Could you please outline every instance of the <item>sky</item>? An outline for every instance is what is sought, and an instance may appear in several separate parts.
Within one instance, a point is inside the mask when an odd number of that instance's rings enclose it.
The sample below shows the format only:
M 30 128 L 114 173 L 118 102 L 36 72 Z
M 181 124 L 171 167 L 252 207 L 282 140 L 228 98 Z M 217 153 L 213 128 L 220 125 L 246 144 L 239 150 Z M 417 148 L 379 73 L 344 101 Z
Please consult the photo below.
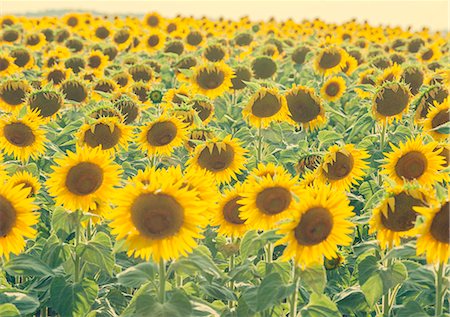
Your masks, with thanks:
M 178 14 L 200 17 L 205 15 L 211 18 L 237 18 L 248 14 L 252 20 L 266 20 L 272 17 L 281 20 L 292 18 L 297 21 L 319 17 L 327 22 L 340 23 L 355 18 L 360 21 L 368 20 L 372 25 L 386 25 L 406 27 L 410 26 L 414 29 L 419 29 L 425 26 L 433 30 L 449 31 L 449 1 L 443 0 L 424 0 L 420 1 L 402 0 L 391 1 L 387 0 L 355 1 L 330 0 L 326 1 L 298 0 L 265 1 L 259 0 L 205 0 L 201 1 L 195 0 L 133 0 L 129 1 L 119 0 L 91 0 L 87 1 L 59 0 L 48 1 L 30 0 L 0 0 L 0 14 L 22 14 L 43 11 L 51 9 L 61 9 L 97 11 L 109 14 L 141 14 L 152 11 L 156 11 L 166 17 L 173 17 Z

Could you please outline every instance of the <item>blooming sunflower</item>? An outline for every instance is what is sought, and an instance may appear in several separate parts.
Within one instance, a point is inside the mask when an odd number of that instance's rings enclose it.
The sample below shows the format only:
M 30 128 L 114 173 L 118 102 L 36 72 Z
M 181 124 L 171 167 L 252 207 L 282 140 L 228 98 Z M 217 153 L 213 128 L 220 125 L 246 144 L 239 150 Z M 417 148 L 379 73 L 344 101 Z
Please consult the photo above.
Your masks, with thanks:
M 258 180 L 260 178 L 269 176 L 273 178 L 277 175 L 283 176 L 284 177 L 288 177 L 289 173 L 283 168 L 283 166 L 273 164 L 275 163 L 270 162 L 271 163 L 263 164 L 265 163 L 260 163 L 252 170 L 248 176 L 247 180 L 254 179 Z
M 390 123 L 395 120 L 400 120 L 404 114 L 408 112 L 409 105 L 411 96 L 410 91 L 407 85 L 402 83 L 396 82 L 387 82 L 380 87 L 374 96 L 373 101 L 372 110 L 375 117 L 383 123 Z
M 270 230 L 276 227 L 281 221 L 290 217 L 298 195 L 296 180 L 285 173 L 282 174 L 276 174 L 272 177 L 270 174 L 259 178 L 254 177 L 250 178 L 245 184 L 245 188 L 240 195 L 243 198 L 237 202 L 242 205 L 240 216 L 244 219 L 250 228 L 261 230 Z
M 391 143 L 392 152 L 385 154 L 385 162 L 381 173 L 386 174 L 399 185 L 402 185 L 406 182 L 410 182 L 415 180 L 423 186 L 431 185 L 440 180 L 439 172 L 444 168 L 445 158 L 439 155 L 442 150 L 436 150 L 437 142 L 424 143 L 423 137 L 419 135 L 414 139 L 410 139 L 405 143 L 401 142 L 398 147 Z
M 443 102 L 439 104 L 440 103 L 435 102 L 433 107 L 430 108 L 426 118 L 423 123 L 423 127 L 425 131 L 429 134 L 436 140 L 441 141 L 445 140 L 449 137 L 448 129 L 442 131 L 438 130 L 442 125 L 448 124 L 450 115 L 450 99 L 446 98 Z
M 447 263 L 450 255 L 450 236 L 449 227 L 450 229 L 449 221 L 450 217 L 449 213 L 450 209 L 449 202 L 448 196 L 447 199 L 436 205 L 427 207 L 423 206 L 414 207 L 415 211 L 424 216 L 425 220 L 419 230 L 420 237 L 417 240 L 417 254 L 420 255 L 426 253 L 426 258 L 428 263 Z
M 0 56 L 0 75 L 5 76 L 12 75 L 19 71 L 19 68 L 14 63 L 14 59 L 6 53 L 1 53 Z
M 336 101 L 340 99 L 344 93 L 346 89 L 346 85 L 345 81 L 342 77 L 336 76 L 335 76 L 326 80 L 321 89 L 321 94 L 324 99 L 331 102 Z
M 198 199 L 195 192 L 184 186 L 182 181 L 175 181 L 156 172 L 151 175 L 147 185 L 138 182 L 129 184 L 119 191 L 115 199 L 116 208 L 110 213 L 112 234 L 117 235 L 117 240 L 125 240 L 125 245 L 128 249 L 128 254 L 148 260 L 151 258 L 155 261 L 176 259 L 191 252 L 197 245 L 196 239 L 202 238 L 201 229 L 205 224 L 207 218 L 204 216 L 205 204 Z
M 31 87 L 26 80 L 11 79 L 7 79 L 0 84 L 0 108 L 7 112 L 18 112 L 25 104 L 27 94 L 31 91 Z
M 415 225 L 417 214 L 413 208 L 428 205 L 433 199 L 432 194 L 420 188 L 416 189 L 398 186 L 387 190 L 386 198 L 373 211 L 372 216 L 369 222 L 370 227 L 369 234 L 377 233 L 377 238 L 382 249 L 400 245 L 401 238 L 415 236 L 417 233 L 417 228 Z
M 36 113 L 39 117 L 46 120 L 50 120 L 55 117 L 59 114 L 61 109 L 64 105 L 64 98 L 63 94 L 58 91 L 54 90 L 46 89 L 43 89 L 34 91 L 28 95 L 27 100 L 27 104 L 32 112 Z
M 53 166 L 53 171 L 50 175 L 46 183 L 48 187 L 49 194 L 54 197 L 57 205 L 61 205 L 66 208 L 72 211 L 80 209 L 87 212 L 96 208 L 95 201 L 113 197 L 115 192 L 114 186 L 119 184 L 121 171 L 119 166 L 113 163 L 111 156 L 106 153 L 101 151 L 99 147 L 93 149 L 86 147 L 77 147 L 76 152 L 67 151 L 67 155 L 63 158 L 55 159 L 57 166 Z
M 232 178 L 237 179 L 236 174 L 244 169 L 246 150 L 241 146 L 241 142 L 237 139 L 233 139 L 230 134 L 222 139 L 214 138 L 196 147 L 192 157 L 188 161 L 189 168 L 198 168 L 205 169 L 211 172 L 219 183 L 229 183 Z
M 80 128 L 76 136 L 79 145 L 85 145 L 91 148 L 99 147 L 104 151 L 113 154 L 121 148 L 126 149 L 132 133 L 133 128 L 122 123 L 118 117 L 102 117 L 89 124 L 87 123 Z
M 286 92 L 285 95 L 289 112 L 288 117 L 288 121 L 295 125 L 304 127 L 304 128 L 312 130 L 326 122 L 325 112 L 320 99 L 312 88 L 301 86 L 295 86 Z
M 364 160 L 370 157 L 366 151 L 358 149 L 352 144 L 347 144 L 343 146 L 334 145 L 329 148 L 318 170 L 318 173 L 321 181 L 328 182 L 331 186 L 339 190 L 348 191 L 355 184 L 365 176 L 365 171 L 368 167 L 368 162 Z
M 102 75 L 103 70 L 107 65 L 109 61 L 107 56 L 103 54 L 100 50 L 95 50 L 91 52 L 90 52 L 88 56 L 86 58 L 86 65 L 89 69 L 93 70 L 95 74 L 100 75 Z
M 191 82 L 192 86 L 196 93 L 203 95 L 210 98 L 210 99 L 214 99 L 230 89 L 232 85 L 231 80 L 233 76 L 233 70 L 227 65 L 223 61 L 218 63 L 209 63 L 198 66 L 194 68 L 192 77 L 191 78 Z
M 26 171 L 16 171 L 8 180 L 8 182 L 11 183 L 13 187 L 17 186 L 25 188 L 30 189 L 30 193 L 29 193 L 28 197 L 32 197 L 36 195 L 40 189 L 41 187 L 40 182 L 39 184 L 39 179 L 31 174 L 30 172 Z
M 331 46 L 322 49 L 316 56 L 314 65 L 317 72 L 326 76 L 336 73 L 342 70 L 342 69 L 346 64 L 346 58 L 348 54 L 341 48 L 335 46 Z
M 152 29 L 150 33 L 144 37 L 143 41 L 142 39 L 141 45 L 145 48 L 146 51 L 151 52 L 156 52 L 160 50 L 164 47 L 166 40 L 166 35 L 162 32 L 156 29 Z
M 41 76 L 43 80 L 42 81 L 42 85 L 46 86 L 46 85 L 50 84 L 54 86 L 57 86 L 62 82 L 67 79 L 68 79 L 71 74 L 72 73 L 70 69 L 67 69 L 62 66 L 57 65 L 47 69 Z
M 274 88 L 261 88 L 251 98 L 242 112 L 244 118 L 248 120 L 251 125 L 258 128 L 260 127 L 265 128 L 269 126 L 271 122 L 282 121 L 287 119 L 287 114 L 288 112 L 286 98 L 279 93 L 278 89 Z
M 45 144 L 47 140 L 44 129 L 42 128 L 43 122 L 35 113 L 29 113 L 20 118 L 15 115 L 8 116 L 0 120 L 0 146 L 6 154 L 13 155 L 15 159 L 19 159 L 23 162 L 27 162 L 30 158 L 35 159 L 45 152 Z
M 225 190 L 219 199 L 219 202 L 211 220 L 211 226 L 218 226 L 217 232 L 227 237 L 236 238 L 242 237 L 249 229 L 249 227 L 244 218 L 241 218 L 241 208 L 243 205 L 237 202 L 243 198 L 241 195 L 243 190 L 242 184 L 238 183 L 231 189 Z
M 0 257 L 5 257 L 8 261 L 11 253 L 17 255 L 24 250 L 26 243 L 25 238 L 34 238 L 36 235 L 36 230 L 31 227 L 38 223 L 39 215 L 33 211 L 37 209 L 33 202 L 33 198 L 29 198 L 30 189 L 18 186 L 14 186 L 10 181 L 5 183 L 0 183 L 0 216 L 1 220 L 0 229 Z
M 323 264 L 323 258 L 331 259 L 337 256 L 338 245 L 345 246 L 351 244 L 352 240 L 350 234 L 353 232 L 354 224 L 346 218 L 353 216 L 352 208 L 344 192 L 333 189 L 327 185 L 319 185 L 306 189 L 301 199 L 293 209 L 293 214 L 292 221 L 282 225 L 278 233 L 284 235 L 276 244 L 287 244 L 281 259 L 287 261 L 293 258 L 295 263 L 303 268 L 306 268 L 316 264 Z
M 146 151 L 150 155 L 165 155 L 170 156 L 176 146 L 177 147 L 182 146 L 187 139 L 187 134 L 186 125 L 181 120 L 176 117 L 169 117 L 164 115 L 152 122 L 141 127 L 139 135 L 137 137 L 137 141 L 141 150 Z

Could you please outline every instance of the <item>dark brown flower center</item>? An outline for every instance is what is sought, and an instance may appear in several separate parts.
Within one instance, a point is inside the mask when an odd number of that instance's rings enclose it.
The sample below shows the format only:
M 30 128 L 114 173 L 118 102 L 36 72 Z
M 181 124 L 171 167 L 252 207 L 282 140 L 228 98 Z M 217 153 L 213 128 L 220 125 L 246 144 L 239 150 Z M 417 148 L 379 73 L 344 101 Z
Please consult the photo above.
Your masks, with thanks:
M 150 66 L 144 65 L 136 65 L 131 67 L 130 66 L 129 72 L 135 82 L 141 81 L 146 82 L 147 82 L 152 79 L 152 70 Z
M 317 102 L 311 95 L 310 93 L 300 90 L 301 91 L 292 92 L 287 94 L 286 97 L 288 108 L 290 112 L 291 118 L 296 122 L 305 123 L 309 122 L 313 120 L 320 114 L 321 110 L 321 106 Z
M 51 71 L 50 71 L 47 76 L 47 80 L 53 82 L 53 84 L 57 85 L 59 84 L 66 79 L 66 75 L 62 70 L 56 69 Z
M 339 180 L 348 176 L 351 172 L 353 168 L 354 164 L 354 160 L 352 154 L 347 155 L 337 151 L 336 156 L 336 161 L 332 162 L 327 165 L 328 169 L 327 171 L 323 170 L 325 174 L 329 180 Z
M 227 222 L 238 225 L 246 223 L 245 222 L 245 220 L 244 220 L 239 217 L 240 213 L 239 208 L 243 206 L 237 202 L 239 200 L 243 198 L 239 196 L 237 196 L 229 201 L 225 204 L 222 211 L 224 217 Z
M 146 102 L 148 99 L 148 92 L 149 92 L 146 86 L 134 86 L 132 89 L 132 91 L 138 98 L 140 102 Z
M 69 17 L 67 21 L 67 25 L 72 27 L 76 27 L 74 26 L 78 25 L 78 18 L 76 17 Z
M 81 83 L 80 83 L 75 80 L 70 80 L 72 81 L 67 81 L 63 83 L 62 82 L 61 88 L 63 93 L 64 93 L 66 100 L 69 100 L 77 102 L 81 102 L 85 101 L 88 96 L 88 91 L 86 87 Z
M 95 124 L 94 131 L 88 129 L 85 133 L 84 138 L 84 142 L 88 144 L 92 148 L 99 146 L 104 150 L 110 149 L 117 145 L 119 141 L 120 137 L 120 128 L 114 126 L 111 132 L 109 125 L 103 123 L 99 123 Z
M 98 68 L 101 64 L 101 58 L 97 55 L 93 55 L 88 58 L 88 66 L 92 68 Z
M 438 127 L 449 122 L 449 111 L 448 109 L 444 109 L 444 110 L 439 111 L 434 117 L 431 122 L 431 124 L 433 129 Z
M 404 178 L 408 181 L 419 178 L 426 171 L 427 167 L 427 160 L 425 156 L 420 152 L 416 151 L 412 151 L 403 155 L 397 162 L 395 166 L 395 171 L 399 178 Z
M 98 91 L 108 93 L 112 93 L 110 92 L 114 91 L 114 87 L 113 83 L 108 80 L 99 80 L 99 82 L 95 84 L 94 89 L 94 91 Z
M 159 18 L 156 16 L 152 15 L 148 17 L 146 22 L 148 23 L 146 24 L 152 27 L 154 27 L 158 26 L 159 22 Z
M 19 37 L 19 33 L 15 30 L 6 30 L 2 35 L 2 39 L 7 42 L 12 42 L 16 41 Z
M 82 162 L 72 167 L 71 167 L 66 177 L 65 185 L 70 192 L 74 194 L 79 196 L 83 196 L 91 194 L 98 190 L 101 186 L 103 181 L 103 170 L 97 165 L 93 163 L 89 162 Z
M 6 70 L 9 66 L 10 65 L 9 61 L 5 58 L 0 58 L 0 71 L 2 71 Z
M 272 116 L 276 114 L 281 108 L 281 103 L 278 98 L 274 95 L 270 93 L 266 93 L 264 96 L 257 98 L 254 102 L 252 106 L 252 114 L 257 117 L 263 118 L 267 118 Z
M 29 146 L 33 144 L 35 140 L 35 136 L 31 128 L 25 124 L 20 122 L 15 122 L 6 125 L 3 130 L 5 138 L 12 144 L 19 147 L 25 147 Z
M 256 204 L 259 209 L 264 213 L 268 215 L 274 215 L 278 214 L 282 212 L 288 208 L 291 202 L 292 198 L 290 191 L 282 187 L 270 187 L 264 189 L 257 195 L 256 200 Z
M 13 206 L 9 200 L 2 196 L 0 196 L 0 237 L 6 237 L 14 226 L 16 221 L 16 211 Z
M 150 35 L 147 40 L 147 42 L 150 47 L 154 47 L 158 45 L 160 41 L 160 40 L 158 35 Z
M 392 210 L 388 204 L 387 209 L 388 207 L 387 217 L 381 212 L 381 221 L 384 227 L 396 232 L 408 231 L 414 227 L 417 214 L 412 207 L 420 206 L 424 205 L 422 201 L 414 198 L 410 196 L 404 192 L 394 196 L 395 202 L 395 210 Z
M 40 111 L 40 117 L 49 117 L 53 115 L 59 111 L 63 105 L 63 101 L 61 96 L 55 92 L 48 92 L 40 91 L 33 94 L 30 99 L 29 104 L 31 109 L 34 110 L 36 109 Z
M 193 105 L 194 111 L 195 109 L 199 117 L 202 121 L 206 120 L 211 115 L 212 109 L 212 105 L 207 102 L 202 102 L 196 101 Z
M 422 59 L 426 61 L 432 58 L 434 54 L 433 50 L 431 49 L 427 49 L 422 55 Z
M 449 223 L 450 217 L 449 213 L 450 209 L 449 202 L 446 202 L 436 214 L 435 214 L 430 227 L 430 233 L 434 238 L 440 242 L 448 244 L 450 243 L 450 225 Z
M 215 143 L 211 152 L 207 146 L 201 152 L 198 159 L 198 163 L 201 167 L 206 169 L 212 172 L 218 172 L 227 169 L 232 163 L 234 159 L 234 150 L 231 145 L 226 144 L 224 150 L 222 146 L 220 152 L 217 145 Z
M 325 90 L 326 94 L 327 95 L 333 97 L 337 95 L 340 91 L 340 88 L 339 83 L 335 82 L 332 82 L 327 85 Z
M 176 41 L 168 42 L 165 48 L 165 52 L 170 53 L 174 53 L 178 55 L 180 55 L 182 54 L 184 50 L 184 46 L 182 42 L 177 40 Z
M 14 62 L 17 66 L 22 67 L 23 67 L 31 60 L 31 56 L 29 52 L 25 49 L 20 49 L 20 48 L 13 51 L 11 51 L 10 56 L 14 58 Z
M 386 88 L 382 90 L 381 95 L 375 99 L 376 111 L 380 114 L 384 116 L 393 116 L 397 115 L 401 113 L 405 110 L 408 105 L 409 101 L 409 91 L 401 86 L 394 84 L 395 88 L 386 87 Z
M 25 98 L 27 91 L 19 85 L 20 84 L 16 85 L 13 83 L 6 83 L 1 87 L 0 92 L 0 98 L 9 105 L 12 106 L 17 106 L 21 104 L 25 99 Z
M 162 239 L 166 237 L 172 236 L 178 233 L 183 224 L 184 218 L 184 211 L 182 206 L 172 196 L 165 194 L 160 194 L 146 193 L 137 197 L 131 207 L 131 218 L 134 225 L 140 233 L 152 239 Z
M 292 54 L 291 59 L 292 57 L 293 62 L 299 65 L 303 64 L 305 62 L 306 56 L 310 51 L 311 50 L 307 47 L 297 47 Z
M 121 112 L 125 119 L 124 118 L 124 123 L 129 124 L 135 121 L 139 114 L 139 109 L 136 103 L 130 100 L 120 100 L 113 105 Z
M 151 146 L 164 146 L 172 142 L 176 138 L 177 134 L 177 127 L 173 122 L 169 121 L 162 122 L 157 122 L 148 130 L 147 135 L 147 140 Z
M 219 87 L 223 84 L 225 77 L 224 73 L 219 69 L 215 68 L 213 69 L 205 69 L 200 71 L 197 77 L 197 83 L 200 87 L 204 89 L 209 90 L 215 89 Z
M 341 62 L 342 58 L 341 53 L 339 52 L 331 51 L 329 52 L 325 51 L 321 56 L 319 62 L 319 66 L 323 69 L 330 69 L 336 67 Z
M 76 74 L 78 73 L 85 68 L 86 64 L 85 60 L 84 59 L 80 57 L 74 56 L 75 57 L 68 58 L 65 62 L 65 67 L 68 68 L 69 68 Z
M 105 39 L 109 36 L 110 32 L 106 27 L 100 26 L 95 31 L 95 35 L 100 39 Z
M 28 36 L 26 40 L 26 45 L 34 46 L 38 44 L 39 44 L 40 40 L 40 37 L 36 34 L 32 34 Z
M 222 60 L 225 56 L 225 50 L 219 45 L 213 45 L 206 48 L 204 55 L 206 59 L 212 62 L 217 62 Z
M 404 82 L 409 85 L 411 93 L 415 96 L 419 91 L 419 90 L 423 83 L 424 79 L 424 73 L 418 68 L 413 68 L 412 67 L 405 69 L 405 70 L 401 77 Z
M 193 46 L 196 46 L 200 44 L 203 38 L 200 32 L 195 31 L 190 33 L 189 33 L 187 37 L 186 36 L 187 43 Z
M 252 74 L 250 70 L 246 67 L 239 67 L 235 69 L 235 77 L 231 79 L 232 83 L 232 89 L 236 90 L 240 90 L 245 88 L 248 86 L 243 81 L 248 82 L 251 80 Z
M 122 44 L 128 41 L 130 37 L 130 34 L 128 30 L 119 30 L 114 36 L 114 42 L 118 44 Z
M 276 73 L 277 69 L 277 64 L 269 57 L 260 57 L 255 59 L 252 63 L 252 69 L 255 77 L 259 79 L 266 79 L 271 77 Z
M 313 207 L 305 212 L 301 217 L 300 221 L 295 230 L 295 237 L 297 241 L 300 245 L 309 246 L 315 245 L 327 239 L 332 230 L 333 226 L 333 218 L 329 210 L 325 208 L 321 207 Z

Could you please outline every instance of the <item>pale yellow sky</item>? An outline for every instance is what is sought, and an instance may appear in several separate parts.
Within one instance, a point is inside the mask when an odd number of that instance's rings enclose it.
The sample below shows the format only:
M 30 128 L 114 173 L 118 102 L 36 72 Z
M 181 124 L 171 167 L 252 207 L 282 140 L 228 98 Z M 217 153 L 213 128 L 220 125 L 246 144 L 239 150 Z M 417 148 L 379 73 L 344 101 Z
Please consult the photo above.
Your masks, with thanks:
M 191 15 L 198 17 L 205 15 L 212 18 L 224 17 L 229 18 L 236 18 L 248 14 L 252 19 L 265 20 L 273 16 L 278 19 L 285 19 L 290 17 L 297 21 L 318 17 L 328 22 L 343 22 L 355 17 L 360 21 L 366 20 L 375 25 L 411 26 L 416 29 L 426 26 L 435 30 L 449 30 L 449 3 L 445 0 L 431 0 L 413 1 L 409 0 L 343 1 L 338 0 L 320 1 L 289 0 L 275 1 L 247 0 L 243 1 L 233 0 L 205 0 L 201 1 L 195 0 L 135 0 L 129 1 L 119 0 L 61 1 L 46 1 L 0 0 L 0 14 L 21 14 L 51 9 L 71 9 L 94 10 L 112 14 L 122 14 L 131 13 L 140 14 L 151 11 L 156 11 L 167 17 L 172 17 L 178 14 Z

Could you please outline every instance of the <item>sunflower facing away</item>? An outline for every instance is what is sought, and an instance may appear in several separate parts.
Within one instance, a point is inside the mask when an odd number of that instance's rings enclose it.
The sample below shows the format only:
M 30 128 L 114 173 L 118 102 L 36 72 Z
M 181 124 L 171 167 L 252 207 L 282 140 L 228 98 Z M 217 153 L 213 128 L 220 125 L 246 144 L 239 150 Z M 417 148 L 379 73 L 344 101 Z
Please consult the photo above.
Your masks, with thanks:
M 327 153 L 323 159 L 323 161 L 318 170 L 320 179 L 324 182 L 328 182 L 333 187 L 340 190 L 347 191 L 355 184 L 365 176 L 368 166 L 368 162 L 364 161 L 370 157 L 366 151 L 357 149 L 353 144 L 347 144 L 343 146 L 334 145 L 329 148 Z
M 6 154 L 14 156 L 14 158 L 26 163 L 30 158 L 35 159 L 45 152 L 45 144 L 47 141 L 43 127 L 42 129 L 43 121 L 34 113 L 27 113 L 24 117 L 20 118 L 14 115 L 9 116 L 0 120 L 0 147 Z
M 128 250 L 128 254 L 148 260 L 151 258 L 155 261 L 175 259 L 183 255 L 185 256 L 197 246 L 197 239 L 203 238 L 201 232 L 206 220 L 205 213 L 205 204 L 198 199 L 195 192 L 184 186 L 182 180 L 175 181 L 167 177 L 166 173 L 154 172 L 149 175 L 149 181 L 147 185 L 137 182 L 131 183 L 119 191 L 115 199 L 116 208 L 111 213 L 111 222 L 112 234 L 117 235 L 117 240 L 125 240 L 125 245 Z
M 205 169 L 213 174 L 218 183 L 228 183 L 233 179 L 237 179 L 237 174 L 244 170 L 244 165 L 246 160 L 245 156 L 248 151 L 241 146 L 241 142 L 237 139 L 234 139 L 229 135 L 222 139 L 214 138 L 205 142 L 204 144 L 196 146 L 193 156 L 188 160 L 187 165 L 191 168 L 196 168 Z
M 399 186 L 388 190 L 386 198 L 382 201 L 380 205 L 373 210 L 372 216 L 369 222 L 370 227 L 369 234 L 377 233 L 377 238 L 382 249 L 400 245 L 401 238 L 415 236 L 417 233 L 417 228 L 415 225 L 417 214 L 414 208 L 421 206 L 427 206 L 433 199 L 431 193 L 420 189 L 410 189 Z
M 233 76 L 233 70 L 227 65 L 223 61 L 218 63 L 210 63 L 201 65 L 194 68 L 194 72 L 191 79 L 191 83 L 196 93 L 203 95 L 210 98 L 210 99 L 214 99 L 230 89 L 232 85 L 231 80 Z
M 448 129 L 440 129 L 438 128 L 448 123 L 450 118 L 450 99 L 447 98 L 441 103 L 434 102 L 434 107 L 430 108 L 425 120 L 424 119 L 423 126 L 424 130 L 434 138 L 435 140 L 442 141 L 446 140 L 449 137 Z
M 335 76 L 326 80 L 321 89 L 321 94 L 324 99 L 330 102 L 332 102 L 336 101 L 340 99 L 344 93 L 346 89 L 346 85 L 345 81 L 342 77 L 336 76 Z
M 302 86 L 296 86 L 286 92 L 285 96 L 286 98 L 289 114 L 288 113 L 289 120 L 293 125 L 300 126 L 304 128 L 313 130 L 326 122 L 325 112 L 320 99 L 315 93 L 314 89 Z
M 271 122 L 282 121 L 287 118 L 287 114 L 288 112 L 286 98 L 277 91 L 279 90 L 272 88 L 262 88 L 254 94 L 245 107 L 242 112 L 244 118 L 248 120 L 252 126 L 259 128 L 260 127 L 265 128 L 269 126 Z
M 410 182 L 415 180 L 423 186 L 432 185 L 443 177 L 438 173 L 444 168 L 445 158 L 439 155 L 442 150 L 436 150 L 437 142 L 424 143 L 423 137 L 419 135 L 414 139 L 410 139 L 405 143 L 401 142 L 398 147 L 391 143 L 392 152 L 385 154 L 386 158 L 381 173 L 388 175 L 390 179 L 394 180 L 398 185 L 402 185 L 406 182 Z
M 28 197 L 31 189 L 15 186 L 10 182 L 0 184 L 0 217 L 1 221 L 0 226 L 0 257 L 5 257 L 8 261 L 11 253 L 16 255 L 20 253 L 24 250 L 26 243 L 25 238 L 34 238 L 36 235 L 36 230 L 31 227 L 38 223 L 39 217 L 34 211 L 36 207 L 33 202 L 33 199 Z
M 187 139 L 187 133 L 186 126 L 182 121 L 175 117 L 163 116 L 148 124 L 141 127 L 141 131 L 137 137 L 137 141 L 141 150 L 146 151 L 150 155 L 165 155 L 170 156 L 176 146 L 177 147 L 182 146 Z
M 447 263 L 450 255 L 450 236 L 449 227 L 450 229 L 449 221 L 450 217 L 449 213 L 450 209 L 448 194 L 447 199 L 436 205 L 428 207 L 414 207 L 415 211 L 424 216 L 425 220 L 419 230 L 420 235 L 417 241 L 417 254 L 420 255 L 426 253 L 426 258 L 428 263 Z
M 338 245 L 345 246 L 351 244 L 352 240 L 351 234 L 355 225 L 347 219 L 353 216 L 353 207 L 350 206 L 348 199 L 345 194 L 341 191 L 336 190 L 327 185 L 319 185 L 319 186 L 308 188 L 302 195 L 300 200 L 293 209 L 293 218 L 291 222 L 282 225 L 278 233 L 284 235 L 276 244 L 287 244 L 281 259 L 285 261 L 294 260 L 295 264 L 304 268 L 323 263 L 323 258 L 331 259 L 337 256 Z
M 86 211 L 97 209 L 95 201 L 114 197 L 115 189 L 113 187 L 119 184 L 121 171 L 119 166 L 115 164 L 109 154 L 101 151 L 99 147 L 93 149 L 86 147 L 77 147 L 76 152 L 67 151 L 67 155 L 63 158 L 55 159 L 57 166 L 53 166 L 53 171 L 46 182 L 49 194 L 54 197 L 57 205 L 60 205 L 71 211 L 75 211 L 79 209 Z

